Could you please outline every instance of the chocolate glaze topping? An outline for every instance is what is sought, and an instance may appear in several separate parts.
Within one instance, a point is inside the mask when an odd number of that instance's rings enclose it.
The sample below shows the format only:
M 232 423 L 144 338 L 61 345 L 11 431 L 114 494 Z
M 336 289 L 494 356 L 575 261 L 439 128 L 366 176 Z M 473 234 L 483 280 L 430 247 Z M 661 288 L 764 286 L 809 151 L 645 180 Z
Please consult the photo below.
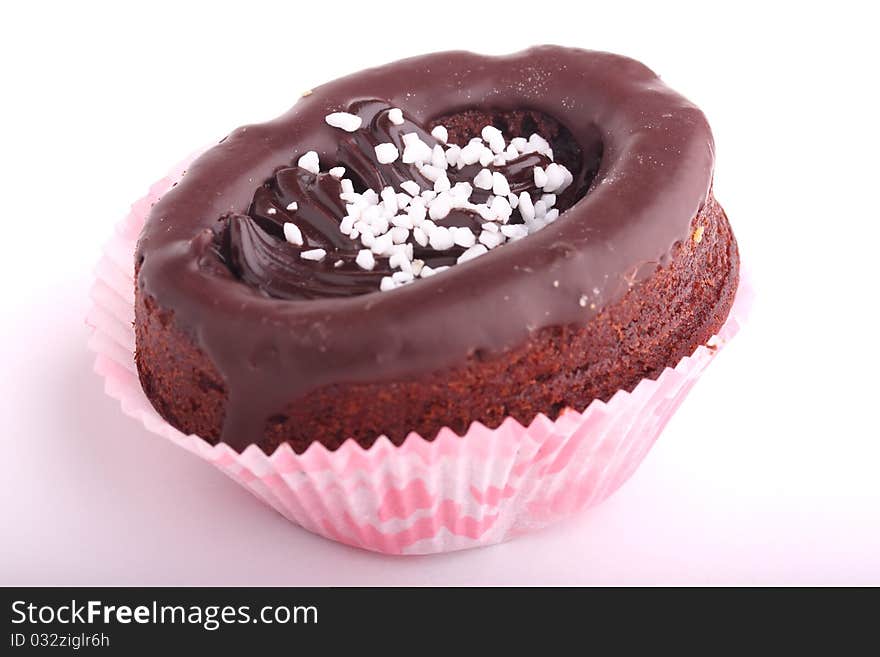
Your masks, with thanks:
M 218 245 L 222 257 L 241 280 L 276 298 L 297 299 L 336 296 L 350 296 L 375 292 L 382 277 L 393 273 L 387 258 L 379 258 L 375 268 L 367 272 L 356 264 L 355 259 L 363 245 L 340 232 L 339 222 L 346 213 L 340 181 L 326 173 L 314 174 L 295 165 L 277 170 L 272 179 L 257 189 L 247 214 L 230 214 L 221 229 Z M 362 127 L 351 134 L 341 132 L 333 164 L 346 167 L 346 177 L 357 182 L 357 190 L 380 190 L 389 185 L 399 192 L 401 183 L 414 180 L 421 189 L 433 189 L 433 182 L 426 178 L 415 164 L 405 164 L 400 157 L 393 164 L 380 164 L 375 157 L 375 145 L 392 142 L 400 153 L 404 151 L 403 134 L 414 133 L 432 148 L 440 143 L 422 126 L 408 120 L 395 126 L 387 115 L 392 108 L 383 100 L 357 102 L 345 110 L 362 118 Z M 528 192 L 536 201 L 542 193 L 534 181 L 533 169 L 537 166 L 545 167 L 552 161 L 547 156 L 534 152 L 525 154 L 501 166 L 489 165 L 489 169 L 504 174 L 512 193 Z M 598 169 L 601 154 L 599 148 L 585 161 L 576 147 L 576 180 L 562 196 L 560 211 L 582 195 Z M 410 235 L 414 256 L 433 268 L 454 264 L 465 248 L 459 247 L 438 251 L 419 245 Z M 483 221 L 474 210 L 454 209 L 445 218 L 435 221 L 438 225 L 467 227 L 479 235 Z M 483 167 L 478 163 L 460 168 L 450 167 L 446 173 L 451 183 L 471 182 Z M 303 231 L 304 245 L 296 246 L 286 243 L 282 229 L 286 222 L 295 223 Z M 316 248 L 324 249 L 329 255 L 319 262 L 301 260 L 299 253 Z M 469 199 L 473 203 L 484 203 L 492 192 L 475 187 Z M 521 216 L 515 212 L 509 223 L 523 223 Z M 297 202 L 296 211 L 286 210 L 291 201 Z
M 319 87 L 275 121 L 240 128 L 194 162 L 180 183 L 153 207 L 137 249 L 138 286 L 166 309 L 214 363 L 226 381 L 228 403 L 221 439 L 239 450 L 254 441 L 270 416 L 305 393 L 330 384 L 401 380 L 461 365 L 473 354 L 500 354 L 543 327 L 584 323 L 667 260 L 673 245 L 689 235 L 690 223 L 708 197 L 713 165 L 713 140 L 703 114 L 638 62 L 610 54 L 546 46 L 499 58 L 454 51 L 414 58 L 355 74 Z M 447 117 L 476 108 L 500 115 L 525 109 L 550 117 L 563 128 L 575 181 L 558 205 L 566 212 L 543 230 L 439 274 L 392 291 L 377 292 L 378 280 L 389 271 L 384 263 L 367 273 L 353 263 L 359 246 L 337 230 L 345 211 L 337 180 L 325 173 L 314 175 L 294 165 L 303 152 L 317 150 L 323 170 L 344 165 L 359 186 L 377 189 L 409 179 L 431 188 L 411 164 L 376 165 L 373 145 L 390 140 L 402 150 L 402 134 L 415 131 L 430 146 L 436 142 L 427 129 Z M 516 191 L 531 191 L 532 154 L 508 163 L 503 171 Z M 302 248 L 285 243 L 281 230 L 290 200 L 299 203 L 295 216 L 306 241 Z M 326 125 L 325 115 L 345 110 L 362 116 L 363 128 L 350 134 Z M 416 254 L 433 266 L 454 262 L 457 251 Z M 329 255 L 320 263 L 299 259 L 300 250 L 323 247 Z M 407 120 L 398 127 L 386 119 L 389 107 L 401 107 Z M 469 226 L 468 212 L 455 211 L 443 223 Z M 465 168 L 451 180 L 471 180 L 479 167 Z

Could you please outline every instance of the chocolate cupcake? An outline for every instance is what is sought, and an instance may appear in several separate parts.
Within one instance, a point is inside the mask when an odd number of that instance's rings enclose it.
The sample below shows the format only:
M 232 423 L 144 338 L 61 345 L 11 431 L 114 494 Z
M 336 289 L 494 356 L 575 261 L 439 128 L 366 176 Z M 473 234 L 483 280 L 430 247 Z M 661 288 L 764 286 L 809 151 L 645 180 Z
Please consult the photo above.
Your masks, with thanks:
M 713 140 L 703 113 L 636 61 L 610 54 L 546 46 L 500 58 L 455 51 L 419 57 L 354 74 L 307 92 L 288 113 L 271 122 L 239 128 L 188 166 L 186 174 L 149 211 L 135 253 L 135 323 L 137 375 L 152 406 L 173 428 L 214 446 L 214 461 L 233 464 L 238 479 L 257 450 L 262 473 L 310 479 L 319 452 L 322 471 L 341 474 L 334 453 L 369 455 L 369 473 L 380 472 L 407 450 L 421 453 L 421 472 L 391 467 L 406 482 L 386 488 L 367 530 L 353 512 L 330 511 L 317 523 L 286 483 L 267 500 L 289 517 L 322 534 L 375 549 L 400 552 L 401 545 L 379 529 L 389 504 L 409 519 L 426 495 L 437 509 L 447 501 L 459 506 L 455 521 L 438 521 L 427 534 L 499 540 L 528 525 L 603 497 L 630 473 L 700 369 L 708 340 L 721 331 L 738 291 L 738 249 L 725 214 L 712 195 Z M 429 465 L 443 452 L 470 463 L 478 452 L 488 474 L 469 494 L 481 510 L 462 517 L 459 493 L 450 493 Z M 570 479 L 548 499 L 548 453 Z M 426 538 L 413 529 L 402 544 L 410 548 Z M 606 474 L 583 488 L 593 464 Z M 498 512 L 486 527 L 487 504 Z
M 462 434 L 474 420 L 494 428 L 508 415 L 526 424 L 539 412 L 553 419 L 565 408 L 583 409 L 594 399 L 604 399 L 674 365 L 717 331 L 730 309 L 737 286 L 738 254 L 727 219 L 711 194 L 713 139 L 702 113 L 638 63 L 621 57 L 546 46 L 501 59 L 452 52 L 420 57 L 359 73 L 313 90 L 277 121 L 239 129 L 193 164 L 181 182 L 152 210 L 137 249 L 136 325 L 138 370 L 145 391 L 161 415 L 179 430 L 241 449 L 254 442 L 268 452 L 286 442 L 299 452 L 317 440 L 332 450 L 350 438 L 367 447 L 382 434 L 399 444 L 412 430 L 429 439 L 444 426 Z

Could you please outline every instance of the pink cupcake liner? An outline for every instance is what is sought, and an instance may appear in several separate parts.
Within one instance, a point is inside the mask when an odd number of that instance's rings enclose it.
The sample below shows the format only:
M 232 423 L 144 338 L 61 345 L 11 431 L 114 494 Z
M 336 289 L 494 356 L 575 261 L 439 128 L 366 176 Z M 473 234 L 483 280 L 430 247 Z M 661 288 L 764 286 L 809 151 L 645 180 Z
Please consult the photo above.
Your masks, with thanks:
M 510 417 L 493 430 L 475 421 L 462 438 L 445 428 L 431 442 L 412 432 L 397 448 L 384 436 L 366 450 L 350 439 L 332 453 L 316 442 L 300 455 L 284 444 L 269 455 L 253 444 L 239 454 L 224 444 L 211 445 L 197 436 L 180 433 L 157 414 L 141 389 L 134 361 L 134 303 L 133 250 L 151 205 L 179 179 L 191 158 L 153 186 L 117 227 L 97 267 L 87 322 L 92 329 L 89 346 L 96 354 L 94 369 L 104 378 L 106 392 L 120 402 L 123 412 L 141 421 L 145 427 L 210 462 L 288 519 L 310 531 L 343 543 L 388 554 L 427 554 L 493 544 L 542 527 L 605 499 L 632 475 L 709 361 L 737 332 L 751 302 L 751 287 L 742 279 L 731 314 L 716 336 L 654 380 L 644 379 L 631 392 L 619 391 L 608 402 L 594 401 L 582 412 L 567 409 L 554 421 L 540 413 L 527 427 Z

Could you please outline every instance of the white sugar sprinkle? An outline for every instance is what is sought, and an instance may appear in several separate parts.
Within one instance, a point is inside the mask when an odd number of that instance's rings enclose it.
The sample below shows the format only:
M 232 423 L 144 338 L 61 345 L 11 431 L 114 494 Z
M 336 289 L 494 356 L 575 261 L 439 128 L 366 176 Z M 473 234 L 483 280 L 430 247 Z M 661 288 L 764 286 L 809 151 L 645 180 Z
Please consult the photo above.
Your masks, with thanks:
M 434 250 L 442 251 L 450 248 L 454 245 L 454 241 L 449 229 L 441 226 L 436 226 L 429 232 L 429 243 Z
M 522 224 L 508 224 L 500 227 L 501 233 L 512 240 L 520 239 L 528 235 L 528 228 Z
M 466 182 L 458 182 L 453 187 L 451 191 L 453 197 L 457 204 L 462 207 L 467 207 L 469 198 L 473 192 L 473 186 Z
M 377 255 L 390 255 L 393 244 L 393 239 L 391 233 L 386 233 L 375 237 L 370 247 L 373 253 Z
M 429 241 L 427 236 L 423 229 L 419 227 L 415 227 L 413 230 L 413 237 L 416 242 L 422 247 L 426 247 L 428 245 Z
M 459 246 L 467 248 L 472 246 L 476 243 L 476 238 L 473 232 L 469 228 L 463 227 L 452 227 L 449 229 L 452 234 L 454 243 Z
M 408 214 L 401 214 L 391 218 L 390 222 L 392 226 L 404 228 L 408 230 L 412 229 L 414 226 L 412 219 Z
M 307 152 L 298 159 L 298 166 L 316 175 L 320 172 L 319 159 L 317 152 L 312 150 Z
M 459 161 L 465 165 L 469 165 L 474 164 L 479 161 L 484 148 L 479 142 L 472 142 L 462 148 L 459 154 Z
M 430 162 L 433 154 L 433 149 L 427 144 L 415 133 L 407 133 L 403 138 L 405 146 L 403 156 L 403 162 L 407 164 Z
M 440 192 L 449 191 L 451 188 L 451 183 L 446 173 L 441 173 L 434 182 L 434 191 Z
M 573 176 L 569 170 L 563 165 L 560 165 L 564 177 L 564 181 L 561 187 L 560 186 L 560 191 L 565 189 L 570 186 L 573 181 Z
M 448 132 L 446 128 L 442 125 L 438 125 L 431 130 L 431 134 L 434 138 L 443 143 L 448 143 Z
M 416 224 L 424 220 L 427 214 L 427 210 L 424 204 L 416 201 L 421 201 L 421 197 L 413 198 L 413 201 L 407 209 L 407 213 L 413 223 Z
M 334 167 L 329 170 L 329 174 L 333 177 L 337 179 L 341 179 L 345 175 L 346 169 L 340 166 L 341 167 Z
M 285 208 L 289 211 L 295 211 L 298 209 L 298 205 L 296 201 L 291 201 Z
M 375 240 L 375 235 L 367 228 L 360 227 L 362 228 L 354 230 L 350 236 L 352 239 L 356 239 L 359 235 L 362 246 L 371 248 Z
M 358 252 L 355 260 L 356 264 L 362 269 L 370 271 L 375 267 L 375 259 L 371 250 L 367 249 L 363 249 Z
M 401 125 L 404 123 L 404 119 L 402 111 L 400 108 L 393 108 L 388 111 L 388 117 L 391 123 L 395 125 Z
M 419 186 L 416 182 L 412 181 L 405 181 L 400 184 L 401 188 L 411 196 L 417 196 L 421 190 Z
M 381 213 L 381 209 L 376 205 L 370 205 L 362 209 L 361 216 L 363 220 L 369 224 L 378 219 Z
M 378 162 L 382 164 L 390 164 L 397 160 L 399 156 L 398 148 L 392 143 L 381 143 L 374 147 L 375 152 Z
M 422 175 L 426 178 L 432 182 L 435 182 L 440 176 L 443 172 L 442 170 L 433 166 L 434 165 L 426 164 L 421 166 L 419 170 Z
M 520 213 L 524 220 L 531 220 L 535 218 L 534 206 L 529 193 L 524 191 L 520 194 L 518 206 Z
M 466 249 L 457 259 L 457 263 L 463 263 L 478 257 L 488 252 L 488 250 L 486 246 L 482 244 L 478 244 Z
M 494 217 L 489 207 L 486 203 L 474 205 L 472 209 L 478 213 L 480 217 L 488 221 L 494 220 Z
M 493 173 L 488 169 L 483 168 L 474 179 L 474 186 L 484 190 L 492 189 L 493 185 Z
M 437 220 L 445 218 L 448 215 L 452 208 L 452 204 L 449 195 L 444 193 L 435 198 L 429 209 L 429 214 L 432 219 Z
M 493 138 L 503 137 L 501 131 L 497 128 L 490 125 L 486 125 L 481 131 L 481 136 L 483 140 L 487 142 L 491 142 Z
M 510 193 L 510 189 L 509 184 L 505 176 L 499 172 L 492 172 L 492 189 L 494 194 L 499 195 L 503 195 L 505 196 Z
M 449 166 L 457 166 L 459 163 L 461 151 L 460 147 L 456 145 L 451 145 L 446 151 L 445 155 Z
M 325 120 L 328 125 L 349 132 L 353 132 L 360 128 L 363 120 L 358 116 L 345 112 L 336 112 L 326 115 Z
M 490 149 L 496 154 L 500 154 L 505 150 L 506 146 L 505 141 L 499 132 L 497 135 L 493 135 L 488 141 Z
M 446 158 L 446 155 L 443 147 L 438 144 L 434 146 L 432 153 L 431 164 L 436 168 L 444 170 L 448 168 L 449 164 Z
M 547 183 L 548 178 L 543 168 L 539 167 L 534 167 L 534 182 L 537 187 L 543 188 Z
M 504 222 L 508 220 L 512 213 L 512 209 L 508 201 L 505 197 L 497 196 L 492 200 L 490 207 L 490 211 L 493 217 Z
M 318 248 L 320 249 L 315 249 L 304 251 L 300 253 L 300 257 L 305 260 L 316 261 L 320 261 L 324 259 L 327 254 L 325 250 Z
M 409 237 L 409 229 L 402 227 L 396 226 L 390 229 L 390 233 L 394 244 L 404 244 Z
M 398 212 L 398 202 L 397 195 L 392 186 L 387 186 L 381 191 L 381 196 L 383 204 L 392 217 Z
M 479 242 L 486 246 L 487 248 L 491 249 L 501 245 L 504 242 L 505 238 L 500 232 L 483 231 L 480 235 Z
M 534 133 L 528 138 L 528 147 L 532 147 L 533 151 L 542 152 L 549 150 L 550 146 L 546 139 L 545 139 L 538 134 Z
M 412 265 L 407 254 L 401 251 L 395 251 L 389 258 L 389 266 L 393 269 L 400 269 L 403 271 L 412 271 Z
M 546 169 L 546 182 L 543 186 L 545 192 L 553 192 L 559 189 L 565 183 L 565 177 L 561 167 L 555 163 L 550 163 Z
M 387 218 L 384 215 L 379 217 L 374 218 L 370 223 L 370 228 L 374 235 L 381 235 L 385 233 L 389 230 L 389 223 Z
M 340 222 L 340 232 L 347 235 L 350 234 L 353 229 L 355 221 L 355 217 L 350 215 L 346 215 Z
M 543 200 L 538 200 L 534 205 L 535 218 L 539 219 L 543 219 L 545 217 L 547 209 L 546 204 Z
M 298 246 L 302 246 L 304 242 L 302 233 L 298 226 L 289 222 L 285 222 L 283 228 L 284 235 L 287 242 Z

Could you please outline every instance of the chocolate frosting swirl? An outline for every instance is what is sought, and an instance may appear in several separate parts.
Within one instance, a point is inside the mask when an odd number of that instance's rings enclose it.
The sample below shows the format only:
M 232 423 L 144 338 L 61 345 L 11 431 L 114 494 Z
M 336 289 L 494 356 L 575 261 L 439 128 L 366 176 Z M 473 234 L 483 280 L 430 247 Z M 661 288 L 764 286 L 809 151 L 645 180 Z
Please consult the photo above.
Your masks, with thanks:
M 221 254 L 241 280 L 276 298 L 297 299 L 361 295 L 377 291 L 382 277 L 393 273 L 387 258 L 380 258 L 375 268 L 367 272 L 354 262 L 361 245 L 340 232 L 339 222 L 346 213 L 340 181 L 327 173 L 316 174 L 296 166 L 279 169 L 270 181 L 257 189 L 247 214 L 233 214 L 228 217 L 225 240 L 221 238 Z M 333 165 L 346 167 L 346 177 L 356 181 L 359 189 L 381 190 L 389 185 L 398 191 L 402 182 L 415 181 L 421 189 L 433 189 L 433 182 L 425 177 L 415 164 L 405 164 L 400 157 L 390 165 L 380 164 L 375 157 L 375 145 L 391 142 L 402 153 L 404 149 L 403 134 L 414 133 L 431 148 L 442 144 L 424 127 L 405 118 L 402 124 L 394 124 L 388 117 L 391 106 L 380 100 L 356 102 L 345 110 L 362 118 L 362 128 L 350 134 L 341 132 Z M 504 174 L 513 193 L 527 192 L 536 197 L 541 193 L 534 181 L 534 166 L 544 167 L 552 161 L 545 155 L 533 151 L 499 166 L 489 165 L 490 169 Z M 439 251 L 417 244 L 410 235 L 414 256 L 433 268 L 453 264 L 464 250 L 461 246 Z M 482 221 L 474 210 L 458 208 L 451 211 L 438 225 L 467 227 L 479 234 Z M 572 199 L 583 194 L 598 165 L 598 159 L 587 167 L 579 166 L 575 183 L 562 198 Z M 446 171 L 451 184 L 471 182 L 483 167 L 479 163 Z M 304 244 L 298 247 L 287 243 L 283 236 L 283 224 L 293 222 L 303 231 Z M 300 252 L 317 248 L 325 250 L 328 255 L 320 262 L 301 260 Z M 492 192 L 475 187 L 469 199 L 474 203 L 484 203 Z M 523 223 L 517 212 L 510 223 Z M 286 210 L 291 201 L 297 203 L 295 211 Z
M 332 384 L 401 380 L 464 365 L 477 350 L 488 358 L 528 339 L 532 333 L 545 327 L 584 323 L 667 260 L 674 245 L 688 236 L 690 223 L 708 197 L 713 165 L 713 141 L 705 118 L 694 105 L 664 85 L 655 74 L 637 61 L 609 54 L 546 45 L 499 58 L 454 51 L 423 56 L 364 71 L 321 86 L 274 121 L 240 128 L 195 161 L 180 183 L 155 205 L 137 245 L 138 287 L 173 312 L 173 319 L 211 359 L 225 380 L 228 396 L 221 440 L 240 450 L 259 437 L 269 417 L 308 392 Z M 325 176 L 305 176 L 290 165 L 309 149 L 318 151 L 323 167 L 344 161 L 370 187 L 390 183 L 381 176 L 413 176 L 413 172 L 382 172 L 357 159 L 366 146 L 358 141 L 378 139 L 374 128 L 348 136 L 324 123 L 326 114 L 351 108 L 400 107 L 413 125 L 400 128 L 423 130 L 436 118 L 475 107 L 506 111 L 529 108 L 557 119 L 583 148 L 599 139 L 603 156 L 588 193 L 545 229 L 433 277 L 389 292 L 375 292 L 374 272 L 331 271 L 296 262 L 278 250 L 277 239 L 261 214 L 262 204 L 283 203 L 288 194 L 305 192 L 311 201 L 296 214 L 306 239 L 345 252 L 347 237 L 330 230 L 339 210 L 332 181 Z M 229 234 L 230 253 L 218 247 L 218 235 Z

